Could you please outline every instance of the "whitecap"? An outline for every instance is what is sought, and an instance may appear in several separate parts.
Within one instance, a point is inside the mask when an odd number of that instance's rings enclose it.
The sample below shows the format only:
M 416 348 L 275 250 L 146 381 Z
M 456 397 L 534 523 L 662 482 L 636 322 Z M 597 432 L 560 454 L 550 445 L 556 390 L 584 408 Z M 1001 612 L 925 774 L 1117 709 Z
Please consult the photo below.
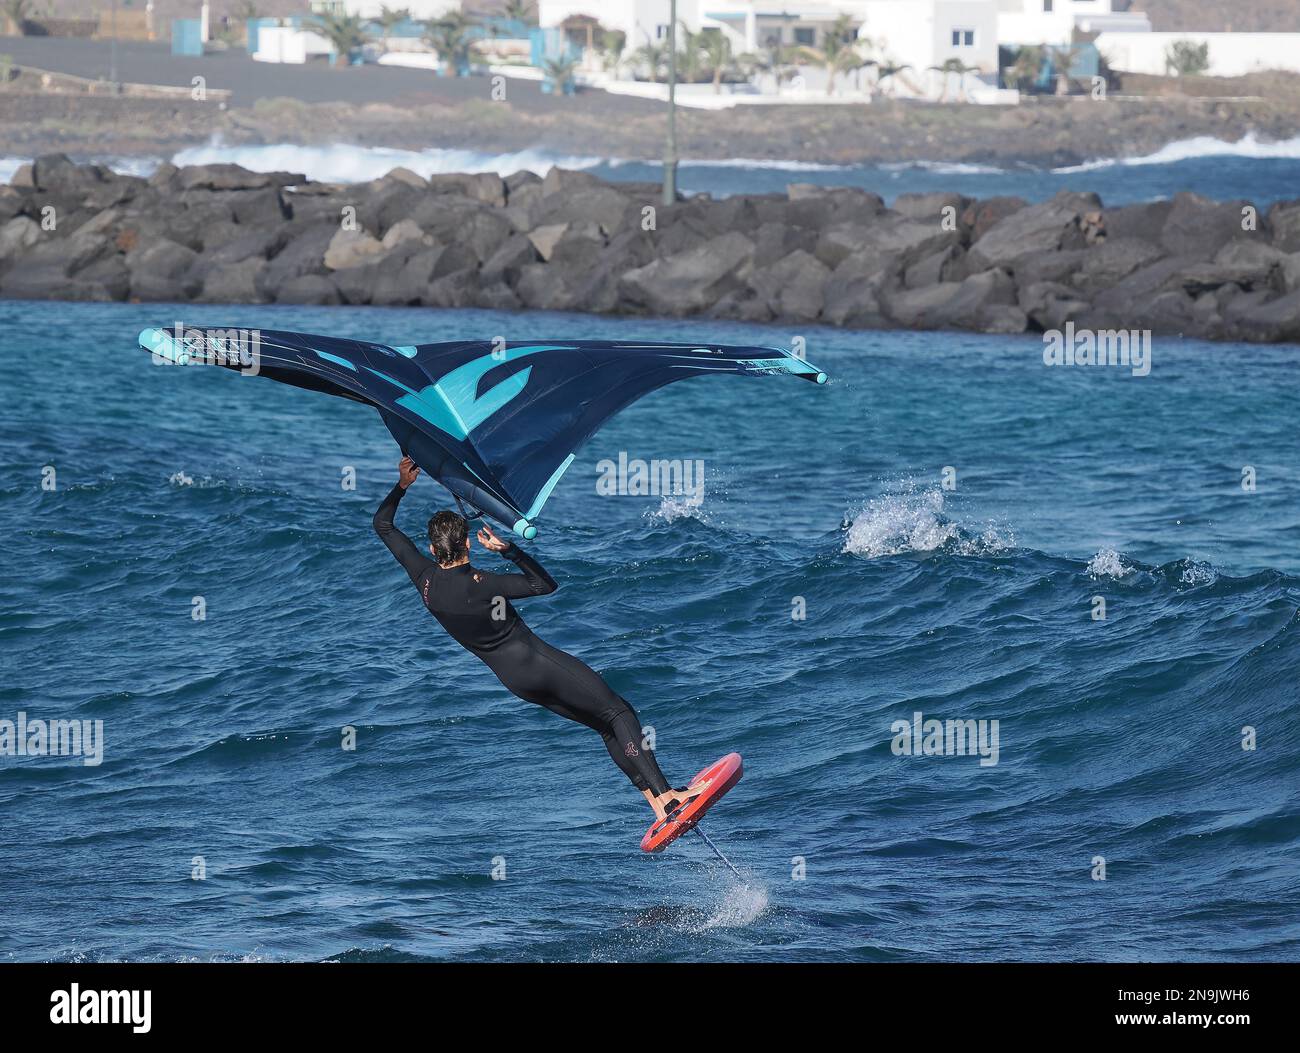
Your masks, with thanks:
M 693 519 L 703 522 L 707 522 L 703 506 L 703 501 L 684 496 L 662 495 L 659 507 L 645 510 L 644 517 L 667 524 L 671 524 L 682 519 Z
M 1206 135 L 1172 142 L 1150 154 L 1133 157 L 1094 159 L 1077 165 L 1053 169 L 1053 174 L 1073 174 L 1117 167 L 1161 165 L 1212 157 L 1236 157 L 1260 159 L 1300 159 L 1300 137 L 1276 141 L 1262 141 L 1250 132 L 1234 143 Z
M 944 514 L 945 499 L 943 491 L 937 489 L 921 491 L 909 489 L 899 493 L 888 493 L 872 499 L 852 517 L 846 528 L 843 552 L 873 558 L 909 553 L 923 553 L 943 549 L 962 555 L 982 555 L 1014 546 L 1014 538 L 991 524 L 975 535 L 963 530 Z
M 1114 549 L 1102 549 L 1093 556 L 1087 567 L 1087 573 L 1093 577 L 1107 577 L 1118 579 L 1123 577 L 1132 572 L 1133 568 L 1125 564 L 1121 556 Z
M 496 153 L 462 149 L 432 148 L 418 151 L 386 147 L 369 147 L 341 143 L 313 146 L 287 143 L 231 145 L 214 140 L 206 144 L 181 150 L 171 160 L 178 166 L 224 163 L 234 163 L 257 172 L 285 171 L 304 174 L 313 181 L 340 183 L 357 183 L 379 178 L 398 167 L 404 167 L 426 178 L 437 174 L 494 172 L 503 176 L 526 170 L 544 176 L 553 168 L 586 169 L 602 163 L 600 158 L 576 155 L 564 155 L 533 149 L 504 153 Z

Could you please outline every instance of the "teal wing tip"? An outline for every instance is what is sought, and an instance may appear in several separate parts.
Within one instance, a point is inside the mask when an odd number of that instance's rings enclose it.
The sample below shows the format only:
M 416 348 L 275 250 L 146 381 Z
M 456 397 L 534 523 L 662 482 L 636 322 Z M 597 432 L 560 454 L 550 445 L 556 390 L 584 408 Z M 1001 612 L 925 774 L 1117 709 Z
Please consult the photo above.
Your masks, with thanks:
M 829 378 L 827 374 L 809 362 L 799 354 L 788 348 L 775 348 L 792 361 L 788 368 L 789 373 L 814 382 L 819 385 L 827 384 Z
M 156 327 L 144 328 L 139 334 L 138 339 L 140 347 L 158 357 L 179 364 L 188 364 L 189 356 L 183 347 L 179 346 L 173 336 L 166 330 Z
M 531 540 L 537 536 L 537 528 L 526 520 L 521 518 L 512 527 L 513 531 L 527 540 Z

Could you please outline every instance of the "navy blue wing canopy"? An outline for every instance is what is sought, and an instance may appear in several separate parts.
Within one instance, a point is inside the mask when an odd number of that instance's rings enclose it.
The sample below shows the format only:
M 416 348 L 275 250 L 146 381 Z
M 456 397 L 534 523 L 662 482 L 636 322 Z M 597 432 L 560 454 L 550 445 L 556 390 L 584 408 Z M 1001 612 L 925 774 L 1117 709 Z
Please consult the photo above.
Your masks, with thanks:
M 281 331 L 186 327 L 182 330 L 151 328 L 139 334 L 141 347 L 170 362 L 215 364 L 374 405 L 402 449 L 452 493 L 524 537 L 535 536 L 533 521 L 581 446 L 615 413 L 655 389 L 688 377 L 714 374 L 788 374 L 824 384 L 826 374 L 782 348 L 608 341 L 496 342 L 474 341 L 398 346 Z

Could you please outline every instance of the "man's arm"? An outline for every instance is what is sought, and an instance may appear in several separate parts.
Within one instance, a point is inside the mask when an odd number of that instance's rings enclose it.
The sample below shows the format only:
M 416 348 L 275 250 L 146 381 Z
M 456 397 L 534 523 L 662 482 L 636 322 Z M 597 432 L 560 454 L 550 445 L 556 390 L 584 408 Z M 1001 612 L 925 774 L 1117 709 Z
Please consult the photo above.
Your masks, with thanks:
M 499 553 L 519 567 L 522 573 L 491 575 L 491 580 L 496 584 L 498 594 L 513 599 L 552 594 L 558 589 L 558 584 L 537 561 L 513 543 Z
M 403 458 L 399 482 L 383 501 L 373 517 L 372 524 L 377 535 L 406 571 L 413 582 L 417 582 L 432 564 L 432 560 L 421 554 L 411 539 L 394 525 L 394 516 L 405 490 L 420 472 L 408 458 Z
M 513 543 L 503 541 L 494 534 L 489 527 L 485 526 L 479 531 L 478 540 L 490 551 L 497 552 L 517 565 L 523 573 L 517 574 L 482 574 L 480 580 L 488 584 L 495 594 L 510 599 L 516 599 L 551 594 L 559 588 L 555 581 L 538 562 Z

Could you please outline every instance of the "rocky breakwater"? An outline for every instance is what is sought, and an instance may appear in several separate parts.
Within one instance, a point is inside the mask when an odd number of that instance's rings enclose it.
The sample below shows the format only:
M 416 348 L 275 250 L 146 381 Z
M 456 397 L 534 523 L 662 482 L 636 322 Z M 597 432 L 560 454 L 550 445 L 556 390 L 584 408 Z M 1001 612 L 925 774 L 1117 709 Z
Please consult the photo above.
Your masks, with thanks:
M 879 196 L 861 190 L 792 185 L 784 195 L 696 196 L 662 208 L 655 185 L 605 182 L 581 172 L 419 176 L 401 168 L 372 183 L 324 185 L 290 173 L 254 173 L 233 165 L 163 166 L 146 180 L 51 154 L 21 169 L 0 193 L 0 296 L 12 298 L 254 303 L 373 304 L 566 310 L 647 315 L 700 315 L 793 325 L 974 330 L 1001 334 L 1076 328 L 1140 330 L 1223 339 L 1300 342 L 1300 201 L 1282 202 L 1263 212 L 1244 201 L 1219 202 L 1184 193 L 1169 201 L 1109 208 L 1094 194 L 1064 192 L 1042 204 L 1006 197 L 977 201 L 954 194 L 904 194 L 887 209 Z

